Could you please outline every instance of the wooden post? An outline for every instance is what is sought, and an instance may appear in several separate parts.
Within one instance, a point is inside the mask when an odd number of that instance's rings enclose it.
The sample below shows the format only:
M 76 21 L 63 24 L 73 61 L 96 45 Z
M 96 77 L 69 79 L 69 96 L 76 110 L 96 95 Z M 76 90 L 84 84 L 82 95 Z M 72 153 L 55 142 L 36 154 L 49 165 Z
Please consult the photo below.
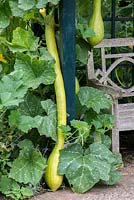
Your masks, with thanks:
M 66 97 L 67 101 L 67 106 L 68 122 L 70 122 L 70 120 L 75 119 L 76 108 L 75 91 L 75 0 L 61 0 L 60 5 L 60 55 L 62 70 L 65 86 Z

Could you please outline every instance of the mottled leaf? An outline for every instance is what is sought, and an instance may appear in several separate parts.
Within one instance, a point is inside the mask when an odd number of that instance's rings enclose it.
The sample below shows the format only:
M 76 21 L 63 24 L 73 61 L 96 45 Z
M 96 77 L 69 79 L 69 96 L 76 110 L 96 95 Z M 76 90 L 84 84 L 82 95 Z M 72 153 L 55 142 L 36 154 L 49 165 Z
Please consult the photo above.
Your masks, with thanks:
M 23 16 L 25 12 L 25 11 L 19 8 L 18 5 L 18 0 L 10 0 L 9 3 L 12 13 L 13 16 L 23 17 Z
M 26 116 L 36 117 L 34 116 L 39 115 L 43 113 L 43 111 L 40 100 L 38 97 L 32 94 L 27 94 L 26 96 L 25 94 L 24 100 L 23 102 L 19 104 L 19 109 L 22 115 L 28 115 Z
M 23 75 L 17 72 L 12 72 L 12 73 L 3 77 L 0 81 L 0 108 L 5 107 L 3 106 L 7 107 L 17 105 L 24 100 L 23 99 L 23 98 L 27 91 L 27 87 L 23 85 L 22 76 Z
M 86 106 L 88 109 L 91 108 L 96 112 L 99 113 L 101 109 L 110 108 L 110 107 L 112 104 L 112 103 L 111 99 L 107 98 L 105 94 L 101 91 L 95 88 L 84 86 L 86 87 L 81 87 L 79 92 L 78 95 L 80 102 L 82 106 Z
M 28 188 L 24 187 L 22 187 L 21 190 L 21 192 L 23 196 L 23 198 L 27 198 L 33 196 L 33 191 Z
M 45 47 L 41 47 L 39 50 L 40 54 L 40 59 L 43 60 L 50 61 L 54 60 L 50 53 L 48 51 Z
M 28 148 L 23 148 L 20 152 L 18 158 L 13 162 L 12 167 L 9 174 L 10 177 L 20 183 L 22 183 L 26 184 L 31 183 L 32 185 L 36 185 L 40 180 L 43 174 L 43 172 L 46 166 L 46 161 L 39 151 L 38 151 L 34 149 L 30 148 L 30 152 Z M 30 144 L 29 142 L 28 145 Z M 26 146 L 26 143 L 25 144 Z
M 56 105 L 52 102 L 53 101 L 49 99 L 45 101 L 43 101 L 41 102 L 42 108 L 46 113 L 48 115 L 43 116 L 37 115 L 32 117 L 32 116 L 25 115 L 20 113 L 22 111 L 16 110 L 11 111 L 10 115 L 9 116 L 9 122 L 10 126 L 14 126 L 21 130 L 22 131 L 26 133 L 33 128 L 37 128 L 39 132 L 40 135 L 47 135 L 45 136 L 50 137 L 55 141 L 57 141 L 56 126 L 57 126 L 56 113 Z
M 27 10 L 31 9 L 35 6 L 36 2 L 36 0 L 28 1 L 30 0 L 18 0 L 18 7 L 22 9 L 23 10 Z
M 106 145 L 101 144 L 93 143 L 95 144 L 91 144 L 89 149 L 84 153 L 82 148 L 80 145 L 76 144 L 69 146 L 65 149 L 60 151 L 60 160 L 58 168 L 58 174 L 63 175 L 65 174 L 68 180 L 70 185 L 72 185 L 73 192 L 74 191 L 78 193 L 82 193 L 87 191 L 92 188 L 95 184 L 101 180 L 103 180 L 108 181 L 110 177 L 110 172 L 112 163 L 114 163 L 115 159 L 112 153 L 104 146 Z
M 35 119 L 36 128 L 37 128 L 41 136 L 42 135 L 47 135 L 45 136 L 50 137 L 55 141 L 57 141 L 56 128 L 56 118 L 52 116 L 46 116 L 42 117 L 40 116 L 36 116 Z
M 28 55 L 22 53 L 18 53 L 17 56 L 17 58 L 14 67 L 16 71 L 18 71 L 23 74 L 23 79 L 24 83 L 28 88 L 32 87 L 33 89 L 37 88 L 40 84 L 47 84 L 45 85 L 51 84 L 54 82 L 56 74 L 55 76 L 55 73 L 54 66 L 53 62 L 50 62 L 50 63 L 44 60 L 40 60 L 35 58 L 32 58 Z
M 38 8 L 42 8 L 46 6 L 46 4 L 50 2 L 51 3 L 55 5 L 57 5 L 58 4 L 60 0 L 38 0 L 38 2 L 36 6 Z
M 106 129 L 112 129 L 114 125 L 115 120 L 115 116 L 114 116 L 110 114 L 99 114 L 101 115 L 97 115 L 93 122 L 93 123 L 96 127 L 95 122 L 100 122 L 100 124 L 101 124 L 99 128 L 102 127 L 104 127 Z
M 109 180 L 104 182 L 106 185 L 113 185 L 121 182 L 122 178 L 122 174 L 121 176 L 120 172 L 116 171 L 112 169 L 110 172 L 109 176 L 110 174 L 110 176 Z
M 56 106 L 54 102 L 50 99 L 45 100 L 47 101 L 42 101 L 41 104 L 43 109 L 44 109 L 48 116 L 50 115 L 51 116 L 55 116 L 56 118 Z
M 31 30 L 28 30 L 28 31 L 21 28 L 22 27 L 17 27 L 13 32 L 13 36 L 12 43 L 6 43 L 10 46 L 9 47 L 12 52 L 17 52 L 32 51 L 36 51 L 38 47 L 39 38 L 36 37 Z
M 21 193 L 19 184 L 14 180 L 6 176 L 2 176 L 0 182 L 0 192 L 6 196 L 7 197 L 9 197 L 15 200 L 21 199 L 22 196 Z

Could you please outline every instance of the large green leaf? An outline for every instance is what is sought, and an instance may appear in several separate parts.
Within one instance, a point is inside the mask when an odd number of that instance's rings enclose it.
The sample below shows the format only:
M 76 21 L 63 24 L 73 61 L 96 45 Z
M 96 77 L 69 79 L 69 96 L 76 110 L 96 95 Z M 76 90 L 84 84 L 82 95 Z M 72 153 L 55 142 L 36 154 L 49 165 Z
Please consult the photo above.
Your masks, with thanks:
M 57 123 L 56 118 L 56 106 L 52 101 L 52 100 L 47 99 L 49 100 L 43 101 L 41 102 L 42 108 L 46 113 L 48 115 L 43 116 L 39 116 L 39 115 L 33 117 L 26 115 L 20 113 L 21 109 L 20 111 L 15 110 L 11 111 L 11 113 L 9 116 L 9 124 L 16 127 L 22 131 L 26 133 L 33 128 L 37 128 L 41 136 L 42 135 L 47 135 L 45 136 L 50 137 L 55 141 L 57 141 L 56 126 Z M 29 108 L 30 110 L 30 107 Z
M 34 89 L 38 87 L 41 83 L 48 85 L 48 84 L 52 84 L 54 81 L 56 76 L 54 68 L 54 64 L 52 61 L 50 62 L 44 60 L 40 60 L 36 58 L 32 58 L 28 55 L 21 53 L 17 53 L 17 58 L 14 67 L 16 71 L 18 71 L 23 74 L 23 79 L 24 83 L 28 88 L 32 87 Z
M 42 135 L 47 135 L 45 136 L 50 137 L 55 141 L 57 141 L 56 128 L 56 118 L 55 118 L 51 116 L 47 116 L 43 117 L 39 116 L 36 116 L 35 119 L 36 124 L 36 128 L 37 128 L 41 136 Z
M 18 0 L 18 7 L 22 9 L 23 10 L 27 10 L 31 9 L 35 6 L 36 2 L 36 0 L 28 1 L 30 0 Z
M 15 199 L 17 200 L 21 198 L 20 186 L 19 186 L 17 182 L 16 184 L 16 181 L 12 179 L 7 177 L 8 176 L 2 176 L 0 182 L 0 192 L 7 196 L 8 197 L 12 197 L 10 198 Z
M 78 193 L 82 193 L 87 191 L 93 187 L 99 180 L 108 181 L 110 178 L 110 174 L 111 166 L 115 161 L 115 159 L 112 153 L 104 146 L 106 145 L 101 144 L 93 143 L 95 144 L 91 144 L 89 149 L 84 153 L 82 148 L 80 145 L 76 144 L 69 146 L 65 149 L 60 151 L 60 160 L 58 168 L 58 174 L 63 175 L 65 174 L 68 180 L 70 185 L 72 185 L 73 192 L 74 191 Z
M 12 73 L 3 77 L 0 81 L 0 108 L 5 107 L 17 105 L 24 100 L 23 99 L 23 98 L 27 91 L 27 87 L 23 85 L 22 76 L 23 75 L 17 72 L 12 72 Z
M 21 145 L 22 150 L 21 148 L 18 158 L 13 162 L 12 167 L 9 174 L 10 178 L 11 178 L 17 181 L 18 182 L 26 184 L 31 183 L 32 185 L 36 185 L 40 180 L 43 174 L 43 172 L 46 166 L 46 161 L 44 157 L 42 156 L 40 152 L 34 149 L 32 142 L 29 142 L 29 140 L 25 140 L 25 144 L 24 142 L 23 145 Z
M 88 109 L 92 108 L 95 112 L 99 113 L 101 109 L 109 108 L 112 104 L 112 103 L 111 99 L 107 98 L 105 94 L 101 91 L 97 89 L 90 87 L 84 86 L 86 87 L 81 87 L 79 92 L 78 95 L 80 102 L 82 106 L 86 106 Z
M 91 144 L 89 149 L 86 150 L 86 154 L 91 154 L 95 156 L 97 158 L 101 160 L 105 160 L 106 161 L 110 164 L 114 163 L 116 160 L 115 156 L 114 155 L 105 145 L 101 144 L 93 143 L 95 144 Z
M 23 16 L 25 12 L 25 11 L 19 8 L 18 5 L 18 0 L 10 0 L 9 3 L 12 13 L 13 16 L 23 17 Z
M 38 47 L 39 38 L 36 37 L 31 30 L 25 31 L 27 30 L 22 29 L 21 27 L 17 27 L 13 32 L 13 36 L 12 43 L 6 43 L 8 44 L 11 51 L 13 52 L 17 52 L 20 51 L 18 52 L 31 51 L 36 51 Z
M 32 190 L 31 190 L 28 188 L 24 187 L 20 187 L 20 185 L 14 180 L 6 176 L 2 176 L 0 182 L 0 192 L 3 194 L 7 197 L 9 197 L 15 200 L 20 200 L 20 199 L 33 196 L 33 194 Z
M 28 116 L 35 117 L 36 115 L 40 115 L 44 112 L 43 111 L 40 100 L 37 96 L 31 94 L 27 94 L 26 96 L 25 94 L 24 101 L 19 104 L 19 109 L 22 115 L 26 115 Z
M 58 4 L 60 0 L 38 0 L 38 2 L 36 6 L 38 8 L 42 8 L 46 6 L 46 4 L 50 2 L 51 3 L 55 5 L 57 5 Z
M 110 174 L 110 176 L 109 180 L 104 182 L 106 185 L 113 185 L 121 182 L 122 178 L 121 174 L 119 174 L 121 173 L 112 169 L 110 172 L 109 176 Z
M 37 116 L 33 118 L 29 116 L 26 116 L 22 115 L 21 117 L 20 115 L 19 123 L 17 125 L 18 128 L 22 131 L 26 133 L 33 128 L 37 128 L 41 136 L 42 135 L 46 135 L 47 137 L 51 137 L 52 139 L 56 141 L 57 140 L 56 131 L 56 122 L 55 118 L 54 118 L 50 116 L 46 116 L 42 117 L 43 116 Z M 10 115 L 10 120 L 12 117 L 12 115 Z M 13 114 L 12 112 L 11 114 Z
M 48 51 L 47 48 L 43 47 L 40 47 L 39 49 L 40 55 L 40 59 L 43 60 L 49 61 L 53 61 L 53 57 L 51 55 Z
M 44 109 L 48 116 L 52 116 L 56 117 L 56 106 L 51 99 L 47 99 L 46 101 L 42 101 L 41 104 L 43 109 Z

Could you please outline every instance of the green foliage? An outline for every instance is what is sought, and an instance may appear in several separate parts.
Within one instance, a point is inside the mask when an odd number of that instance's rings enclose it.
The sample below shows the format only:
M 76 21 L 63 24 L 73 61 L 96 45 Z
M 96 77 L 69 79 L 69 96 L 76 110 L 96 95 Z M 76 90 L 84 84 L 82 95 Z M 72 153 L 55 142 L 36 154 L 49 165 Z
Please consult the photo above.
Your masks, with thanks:
M 77 144 L 71 145 L 66 148 L 67 149 L 61 150 L 59 167 L 57 172 L 61 175 L 65 174 L 68 180 L 70 185 L 72 185 L 72 187 L 73 191 L 79 193 L 83 193 L 87 191 L 92 188 L 95 184 L 101 180 L 104 181 L 109 182 L 114 184 L 119 181 L 119 177 L 117 176 L 116 178 L 115 174 L 119 174 L 113 170 L 112 166 L 116 160 L 111 151 L 107 149 L 105 145 L 101 144 L 99 144 L 93 143 L 95 144 L 91 144 L 89 148 L 84 152 L 81 146 Z M 115 173 L 114 177 L 111 182 L 110 176 L 111 178 L 112 173 Z
M 14 66 L 15 70 L 16 71 L 21 74 L 23 74 L 23 82 L 28 88 L 32 87 L 34 89 L 38 87 L 41 83 L 46 84 L 46 85 L 51 84 L 54 82 L 55 78 L 54 63 L 50 61 L 50 62 L 43 60 L 41 60 L 37 58 L 32 58 L 31 56 L 23 54 L 24 53 L 17 53 L 17 56 L 16 61 Z
M 22 183 L 26 184 L 31 183 L 32 185 L 36 185 L 40 180 L 41 178 L 46 165 L 46 160 L 44 159 L 39 151 L 35 150 L 33 145 L 31 141 L 29 140 L 25 140 L 19 143 L 21 149 L 19 154 L 18 158 L 16 158 L 12 165 L 9 175 L 9 177 L 20 183 Z
M 23 16 L 25 12 L 25 11 L 20 8 L 19 8 L 18 4 L 18 0 L 13 0 L 15 1 L 10 0 L 9 2 L 10 8 L 12 12 L 12 15 L 18 17 L 23 17 Z
M 81 18 L 80 17 L 79 22 L 77 25 L 77 32 L 78 30 L 81 37 L 82 38 L 85 40 L 87 40 L 87 38 L 95 36 L 95 35 L 94 31 L 89 28 L 86 20 L 83 19 L 85 18 Z
M 34 117 L 27 115 L 25 115 L 21 114 L 21 111 L 24 112 L 22 110 L 18 111 L 20 110 L 12 110 L 10 115 L 9 116 L 9 122 L 10 126 L 12 126 L 16 127 L 22 131 L 26 133 L 33 128 L 37 128 L 39 132 L 40 135 L 46 135 L 47 137 L 51 137 L 52 139 L 56 141 L 57 140 L 56 131 L 56 105 L 52 102 L 53 101 L 49 99 L 45 101 L 43 101 L 41 102 L 42 110 L 43 108 L 47 115 L 45 116 L 40 116 L 39 114 Z M 32 109 L 32 105 L 33 104 L 29 105 L 29 101 L 27 101 L 27 106 L 28 107 L 30 111 Z M 22 108 L 22 103 L 21 106 Z M 28 114 L 27 112 L 26 114 Z M 25 102 L 26 104 L 26 101 Z M 31 101 L 30 102 L 31 104 Z M 24 108 L 25 110 L 25 107 Z
M 32 190 L 28 189 L 30 188 L 26 188 L 22 186 L 21 186 L 12 179 L 7 177 L 8 176 L 2 176 L 1 180 L 0 181 L 0 191 L 5 195 L 8 197 L 10 197 L 15 200 L 18 200 L 26 198 L 33 196 L 33 194 Z
M 50 2 L 51 3 L 55 5 L 57 5 L 58 4 L 60 0 L 38 0 L 38 2 L 36 6 L 37 8 L 41 8 L 46 6 L 46 4 Z
M 46 48 L 46 43 L 43 33 L 42 28 L 44 29 L 44 20 L 39 12 L 40 8 L 46 7 L 48 12 L 58 7 L 60 0 L 35 0 L 31 1 L 23 0 L 4 0 L 0 2 L 0 52 L 7 63 L 0 62 L 0 68 L 1 72 L 0 79 L 0 169 L 0 192 L 5 195 L 15 200 L 24 199 L 32 196 L 37 187 L 40 182 L 46 166 L 46 159 L 41 155 L 50 152 L 53 145 L 57 140 L 56 130 L 57 126 L 55 96 L 53 86 L 56 76 L 54 68 L 55 64 L 54 58 L 49 53 Z M 79 102 L 78 109 L 79 114 L 75 119 L 70 122 L 70 126 L 61 126 L 65 135 L 67 148 L 61 151 L 59 170 L 59 174 L 65 174 L 70 184 L 75 192 L 82 193 L 88 190 L 100 181 L 103 183 L 112 185 L 119 181 L 121 177 L 117 171 L 122 165 L 121 157 L 113 154 L 109 149 L 111 144 L 111 140 L 109 136 L 109 132 L 112 128 L 114 123 L 114 117 L 107 112 L 111 105 L 111 100 L 99 90 L 87 87 L 82 87 L 77 97 Z M 87 25 L 87 22 L 91 13 L 91 0 L 77 0 L 76 3 L 76 65 L 82 66 L 87 64 L 88 56 L 90 49 L 87 39 L 95 34 Z M 103 0 L 103 6 L 105 8 L 104 16 L 110 15 L 110 7 L 111 1 Z M 123 14 L 128 12 L 127 7 L 131 10 L 131 3 L 125 7 L 118 9 L 118 14 L 122 16 Z M 38 23 L 38 28 L 34 30 L 33 25 Z M 80 76 L 86 77 L 81 70 Z M 117 0 L 118 6 L 121 2 Z
M 31 1 L 23 0 L 18 0 L 18 7 L 23 10 L 29 10 L 33 8 L 36 3 L 36 0 Z
M 12 31 L 10 41 L 3 37 L 1 41 L 1 45 L 5 45 L 5 49 L 8 49 L 8 52 L 12 52 L 13 58 L 13 66 L 10 73 L 10 70 L 7 75 L 2 75 L 0 82 L 1 95 L 0 96 L 0 109 L 7 109 L 7 114 L 0 120 L 3 125 L 2 133 L 6 126 L 8 128 L 5 132 L 5 140 L 2 135 L 1 161 L 0 168 L 2 171 L 1 175 L 5 174 L 7 179 L 6 181 L 10 183 L 13 182 L 11 189 L 6 188 L 0 190 L 4 194 L 14 199 L 22 199 L 33 195 L 33 192 L 29 188 L 29 184 L 35 187 L 39 183 L 44 171 L 46 165 L 46 161 L 43 157 L 40 151 L 35 149 L 31 141 L 33 138 L 29 136 L 31 140 L 23 140 L 26 142 L 22 145 L 20 141 L 25 137 L 25 133 L 31 133 L 35 128 L 40 135 L 44 135 L 51 138 L 56 141 L 57 140 L 56 131 L 56 106 L 53 101 L 45 97 L 45 102 L 43 95 L 40 95 L 46 86 L 47 85 L 53 84 L 56 76 L 54 68 L 54 59 L 49 54 L 45 47 L 39 47 L 39 38 L 35 36 L 30 28 L 27 31 L 26 27 L 15 27 Z M 20 153 L 18 155 L 18 148 L 15 148 L 17 142 L 21 147 Z M 12 154 L 8 153 L 5 151 L 12 151 Z M 14 2 L 10 1 L 10 5 Z M 6 64 L 10 66 L 10 62 Z M 1 181 L 1 188 L 3 183 Z M 17 10 L 13 11 L 17 13 Z M 41 91 L 38 91 L 40 87 Z M 7 134 L 9 128 L 9 133 Z
M 96 112 L 99 113 L 101 109 L 109 108 L 112 103 L 111 99 L 106 98 L 104 93 L 103 92 L 91 87 L 82 87 L 79 92 L 78 95 L 80 102 L 82 106 L 86 106 L 88 109 L 91 108 Z
M 12 44 L 8 43 L 10 49 L 13 53 L 17 52 L 32 51 L 36 51 L 37 47 L 38 49 L 38 44 L 39 38 L 36 37 L 31 30 L 28 30 L 28 31 L 21 28 L 22 27 L 18 27 L 13 31 L 13 35 Z
M 11 74 L 3 76 L 3 77 L 0 81 L 0 92 L 1 90 L 0 97 L 0 108 L 12 106 L 14 105 L 15 106 L 19 104 L 19 103 L 23 101 L 23 98 L 27 91 L 27 87 L 23 85 L 22 76 L 22 74 L 18 72 L 12 72 Z
M 20 148 L 19 156 L 18 156 L 10 166 L 10 173 L 6 172 L 6 175 L 2 175 L 0 178 L 0 192 L 8 197 L 10 197 L 15 200 L 18 200 L 26 198 L 33 196 L 32 185 L 35 186 L 40 180 L 43 174 L 43 172 L 46 166 L 46 159 L 42 156 L 40 151 L 34 148 L 33 144 L 30 140 L 26 139 L 25 139 L 18 144 Z M 9 162 L 9 155 L 7 158 Z
M 27 93 L 24 98 L 24 101 L 19 104 L 19 110 L 22 115 L 24 115 L 34 117 L 37 115 L 42 115 L 44 110 L 42 108 L 40 98 L 34 95 L 35 94 Z
M 11 14 L 9 6 L 7 2 L 7 1 L 3 3 L 0 3 L 0 20 L 1 18 L 0 23 L 0 34 L 2 30 L 7 27 L 10 23 L 10 18 L 9 18 Z
M 105 94 L 97 89 L 89 87 L 81 87 L 78 96 L 80 103 L 79 105 L 81 114 L 79 120 L 71 120 L 71 127 L 67 126 L 62 128 L 66 135 L 67 147 L 63 150 L 61 150 L 60 156 L 60 160 L 58 168 L 58 173 L 61 175 L 65 175 L 73 191 L 79 193 L 83 193 L 87 191 L 93 187 L 96 183 L 100 182 L 111 185 L 120 182 L 121 176 L 117 169 L 122 167 L 122 161 L 120 155 L 116 155 L 112 153 L 109 149 L 111 145 L 111 141 L 110 137 L 105 133 L 113 128 L 114 120 L 114 116 L 107 113 L 107 109 L 111 106 L 111 100 L 107 98 Z
M 88 140 L 87 139 L 89 135 L 91 127 L 92 126 L 87 123 L 88 122 L 76 120 L 72 120 L 71 122 L 71 126 L 77 130 L 75 134 L 76 136 L 76 138 L 75 142 L 78 143 L 82 143 L 80 144 L 84 145 L 84 142 Z

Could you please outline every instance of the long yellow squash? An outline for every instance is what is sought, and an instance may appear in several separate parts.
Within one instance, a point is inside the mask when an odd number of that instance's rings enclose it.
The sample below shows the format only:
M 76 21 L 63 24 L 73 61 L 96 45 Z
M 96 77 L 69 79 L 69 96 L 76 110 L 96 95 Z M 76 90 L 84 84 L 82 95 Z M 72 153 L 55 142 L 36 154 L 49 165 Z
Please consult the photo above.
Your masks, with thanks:
M 51 15 L 49 15 L 45 17 L 45 35 L 47 48 L 49 52 L 55 60 L 55 65 L 56 79 L 54 84 L 55 88 L 56 99 L 57 107 L 57 123 L 58 127 L 57 130 L 57 134 L 58 138 L 57 143 L 51 153 L 48 159 L 46 171 L 45 175 L 45 179 L 47 184 L 52 191 L 54 191 L 58 189 L 62 183 L 63 179 L 63 176 L 58 175 L 57 172 L 58 165 L 59 161 L 60 150 L 64 147 L 64 134 L 60 128 L 61 125 L 66 125 L 66 98 L 65 94 L 64 83 L 60 67 L 60 62 L 56 44 L 55 37 L 55 24 L 54 17 Z M 44 17 L 45 13 L 45 9 L 40 9 L 40 12 Z

